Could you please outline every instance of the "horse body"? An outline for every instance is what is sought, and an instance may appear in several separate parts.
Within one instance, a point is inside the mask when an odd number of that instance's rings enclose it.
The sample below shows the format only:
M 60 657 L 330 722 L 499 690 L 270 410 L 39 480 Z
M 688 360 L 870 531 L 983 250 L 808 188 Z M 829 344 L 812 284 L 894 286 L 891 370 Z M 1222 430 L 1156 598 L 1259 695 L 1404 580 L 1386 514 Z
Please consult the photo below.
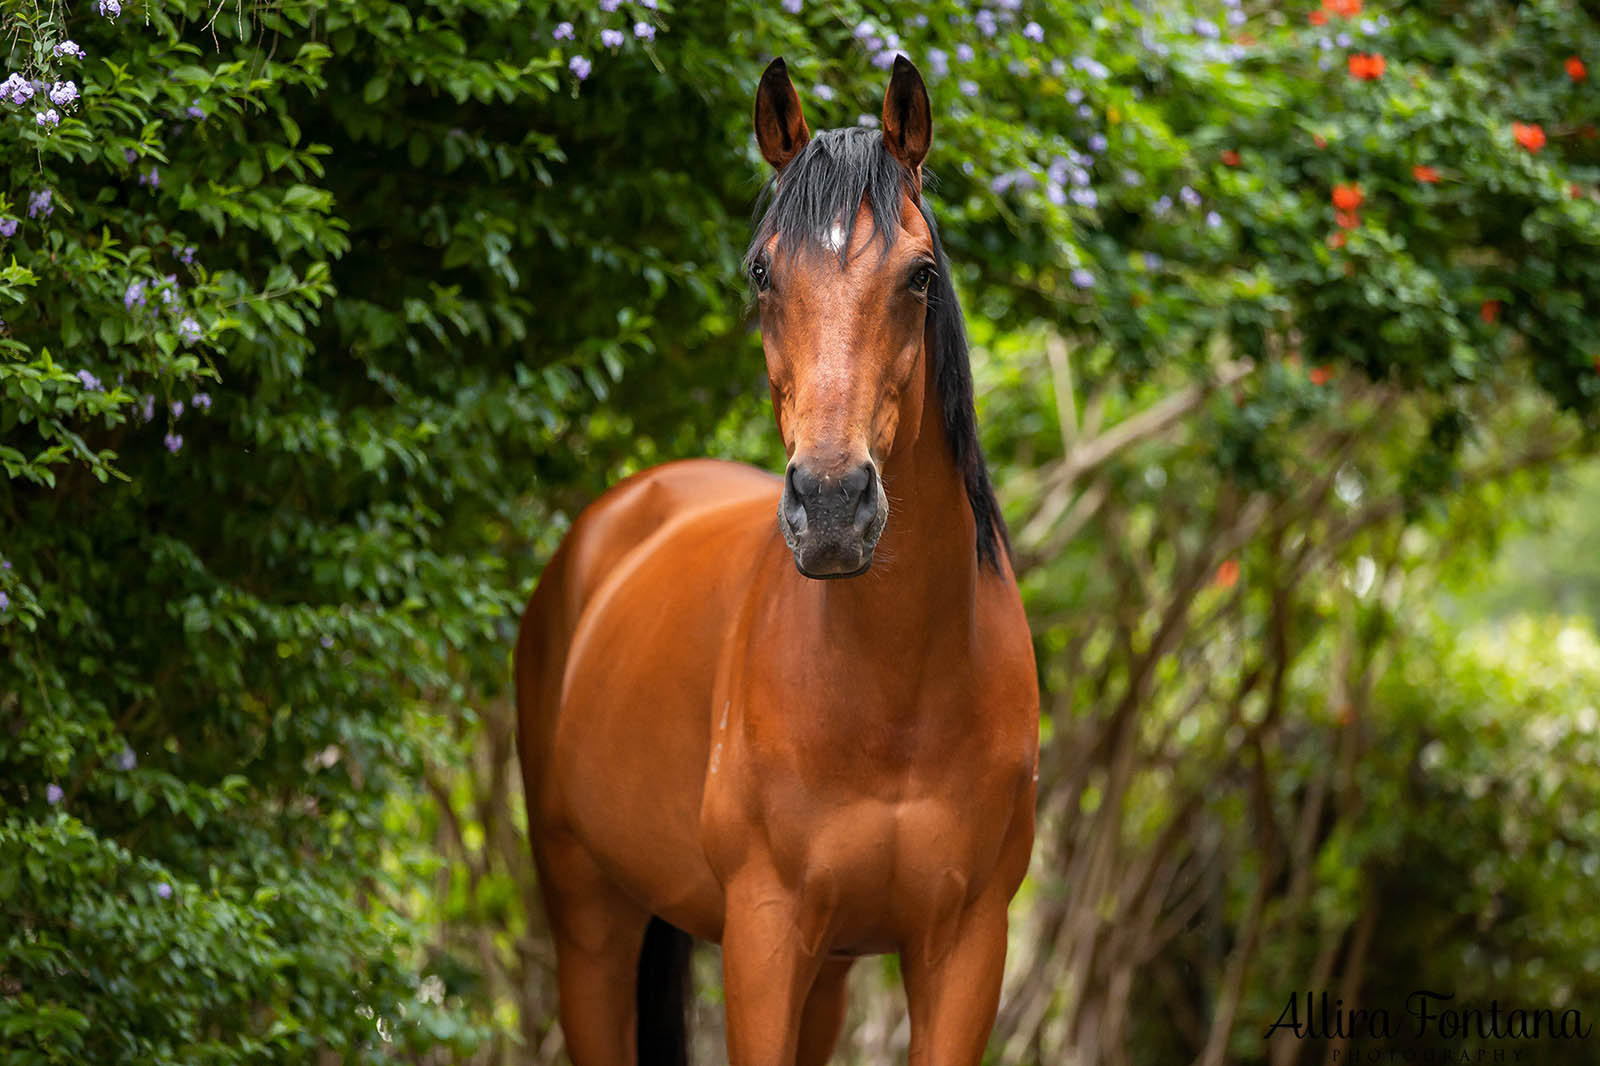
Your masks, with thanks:
M 776 411 L 793 459 L 784 479 L 739 465 L 702 460 L 669 464 L 626 480 L 584 511 L 552 560 L 524 617 L 516 658 L 521 752 L 533 842 L 557 953 L 562 1026 L 575 1066 L 683 1061 L 646 1031 L 644 972 L 653 918 L 722 945 L 730 1063 L 741 1066 L 823 1063 L 830 1056 L 842 1018 L 846 972 L 858 954 L 899 952 L 910 1005 L 913 1064 L 976 1066 L 993 1022 L 1005 952 L 1006 908 L 1026 871 L 1033 834 L 1038 699 L 1030 636 L 1008 560 L 997 552 L 973 486 L 993 496 L 950 432 L 950 412 L 971 396 L 950 401 L 952 365 L 917 319 L 845 321 L 789 272 L 785 312 L 763 310 Z M 809 138 L 779 60 L 762 81 L 787 129 L 761 137 L 768 159 Z M 779 343 L 838 357 L 811 378 L 774 364 Z M 934 239 L 920 212 L 904 214 L 906 270 Z M 863 306 L 905 302 L 856 271 L 851 298 Z M 864 347 L 881 349 L 882 380 L 859 389 L 844 376 L 858 373 Z M 853 422 L 830 397 L 866 395 Z M 861 216 L 881 228 L 880 204 L 861 202 Z M 898 64 L 890 96 L 910 85 Z

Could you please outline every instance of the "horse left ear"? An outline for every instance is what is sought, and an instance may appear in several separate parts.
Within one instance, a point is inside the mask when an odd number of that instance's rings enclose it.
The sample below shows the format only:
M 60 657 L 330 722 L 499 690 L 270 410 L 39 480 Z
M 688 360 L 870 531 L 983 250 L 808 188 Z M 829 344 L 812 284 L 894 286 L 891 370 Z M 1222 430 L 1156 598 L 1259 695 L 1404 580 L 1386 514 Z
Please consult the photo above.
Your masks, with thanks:
M 891 155 L 916 174 L 931 145 L 931 107 L 923 79 L 911 61 L 901 55 L 895 59 L 890 83 L 884 100 L 882 120 L 883 143 Z

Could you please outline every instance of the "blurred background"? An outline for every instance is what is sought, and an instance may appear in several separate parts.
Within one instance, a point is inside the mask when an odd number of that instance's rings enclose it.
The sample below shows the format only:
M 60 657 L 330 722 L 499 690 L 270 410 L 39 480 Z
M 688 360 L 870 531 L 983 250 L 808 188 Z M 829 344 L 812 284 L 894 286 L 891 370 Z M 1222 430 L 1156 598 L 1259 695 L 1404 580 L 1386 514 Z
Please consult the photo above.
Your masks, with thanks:
M 994 1061 L 1075 1066 L 1321 1063 L 1344 1043 L 1265 1032 L 1307 990 L 1401 1016 L 1412 989 L 1600 1017 L 1600 462 L 1600 148 L 1595 123 L 1600 10 L 1568 0 L 1187 2 L 700 0 L 27 3 L 5 0 L 0 19 L 0 499 L 0 1063 L 557 1063 L 563 1054 L 513 751 L 508 655 L 520 607 L 577 509 L 626 473 L 681 455 L 782 463 L 739 263 L 764 171 L 749 128 L 754 85 L 771 56 L 786 56 L 813 128 L 874 123 L 895 53 L 918 63 L 934 99 L 931 189 L 970 329 L 983 437 L 1012 533 L 1044 691 L 1040 818 L 1033 870 L 1018 899 Z M 907 1037 L 893 959 L 861 962 L 839 1062 L 895 1062 Z M 722 1062 L 716 950 L 697 957 L 697 1062 Z M 1457 1045 L 1524 1048 L 1533 1062 L 1600 1062 L 1600 1039 Z

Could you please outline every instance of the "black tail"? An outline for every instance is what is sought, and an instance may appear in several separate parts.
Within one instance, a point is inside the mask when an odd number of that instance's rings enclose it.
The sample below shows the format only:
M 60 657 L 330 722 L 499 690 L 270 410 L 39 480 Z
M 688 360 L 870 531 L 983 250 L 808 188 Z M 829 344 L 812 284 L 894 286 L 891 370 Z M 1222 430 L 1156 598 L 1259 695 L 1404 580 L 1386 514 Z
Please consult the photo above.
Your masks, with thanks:
M 687 1011 L 691 989 L 689 966 L 693 941 L 691 936 L 659 918 L 652 918 L 647 927 L 638 965 L 636 989 L 638 1066 L 688 1066 L 688 1038 Z

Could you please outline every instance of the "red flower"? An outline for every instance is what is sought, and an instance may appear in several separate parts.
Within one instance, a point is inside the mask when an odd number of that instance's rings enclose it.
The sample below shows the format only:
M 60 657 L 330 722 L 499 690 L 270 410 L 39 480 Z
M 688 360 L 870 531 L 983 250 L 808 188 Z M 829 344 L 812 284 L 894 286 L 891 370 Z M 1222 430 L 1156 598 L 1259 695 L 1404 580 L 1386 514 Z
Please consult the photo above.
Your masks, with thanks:
M 1339 210 L 1353 212 L 1364 203 L 1364 196 L 1358 184 L 1337 184 L 1333 186 L 1331 197 L 1333 203 Z
M 1237 561 L 1229 559 L 1222 562 L 1216 571 L 1215 582 L 1219 587 L 1226 589 L 1235 586 L 1240 576 L 1240 567 Z
M 1325 137 L 1319 134 L 1314 134 L 1313 139 L 1314 145 L 1319 149 L 1325 149 L 1328 143 Z
M 1564 64 L 1566 72 L 1573 82 L 1577 82 L 1585 80 L 1587 76 L 1586 66 L 1578 56 L 1572 56 L 1567 59 Z
M 1438 170 L 1430 165 L 1418 164 L 1413 167 L 1413 176 L 1417 181 L 1425 183 L 1436 183 L 1440 180 Z
M 1482 304 L 1480 311 L 1481 318 L 1487 324 L 1494 324 L 1498 319 L 1501 313 L 1502 307 L 1501 301 L 1494 299 L 1486 299 Z
M 1335 249 L 1342 249 L 1345 245 L 1347 241 L 1347 234 L 1341 231 L 1337 231 L 1329 235 L 1327 242 L 1328 246 Z
M 1547 138 L 1540 125 L 1531 123 L 1513 122 L 1512 127 L 1514 136 L 1518 143 L 1531 153 L 1537 153 L 1546 143 Z
M 1361 80 L 1374 80 L 1382 76 L 1386 67 L 1386 60 L 1381 54 L 1367 54 L 1355 53 L 1350 56 L 1348 60 L 1349 73 L 1354 77 Z
M 1239 153 L 1235 150 L 1231 149 L 1225 149 L 1220 154 L 1221 161 L 1226 165 L 1231 167 L 1235 167 L 1239 166 L 1241 161 Z
M 1346 230 L 1356 228 L 1359 224 L 1359 216 L 1354 212 L 1336 211 L 1335 216 L 1336 224 L 1341 228 Z
M 1326 384 L 1331 380 L 1332 374 L 1332 367 L 1328 365 L 1324 365 L 1315 368 L 1309 373 L 1309 378 L 1312 383 L 1317 386 L 1322 386 Z
M 1583 195 L 1583 189 L 1578 183 L 1569 183 L 1569 196 L 1573 199 L 1580 199 Z
M 1309 16 L 1310 23 L 1315 26 L 1322 26 L 1326 24 L 1328 20 L 1327 13 L 1319 9 L 1311 12 Z
M 1362 12 L 1362 0 L 1324 0 L 1323 7 L 1333 14 L 1348 18 L 1354 18 Z

